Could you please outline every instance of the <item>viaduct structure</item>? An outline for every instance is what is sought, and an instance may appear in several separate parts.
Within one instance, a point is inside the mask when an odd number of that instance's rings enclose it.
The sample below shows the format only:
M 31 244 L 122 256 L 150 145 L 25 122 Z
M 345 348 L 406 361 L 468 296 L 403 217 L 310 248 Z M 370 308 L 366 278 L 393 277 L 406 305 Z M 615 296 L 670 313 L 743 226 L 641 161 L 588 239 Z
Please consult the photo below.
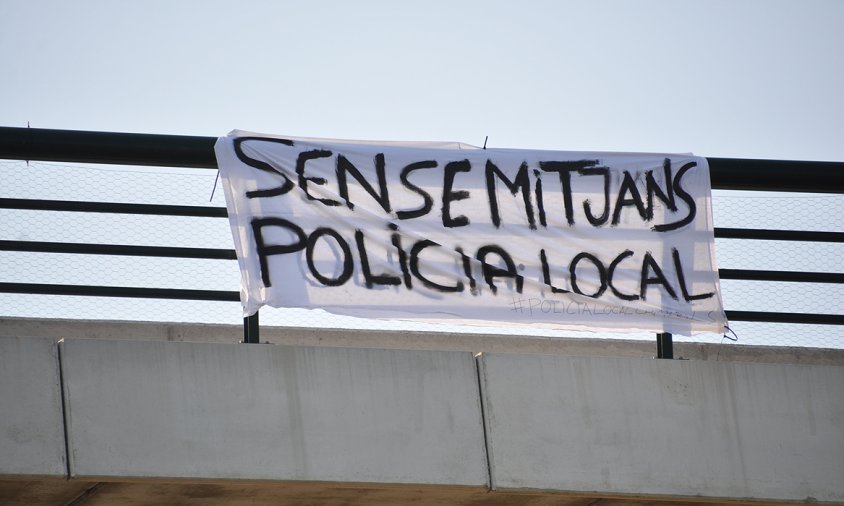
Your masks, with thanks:
M 245 326 L 4 317 L 0 307 L 0 504 L 86 505 L 137 504 L 514 504 L 539 505 L 844 504 L 844 350 L 671 342 L 671 335 L 660 335 L 657 350 L 650 342 L 634 341 L 277 327 L 257 327 L 257 319 L 245 321 Z M 214 165 L 210 139 L 147 136 L 157 149 L 135 149 L 132 135 L 0 129 L 0 158 L 196 166 Z M 844 192 L 843 164 L 807 165 L 799 177 L 777 162 L 768 165 L 774 183 L 748 177 L 754 163 L 725 160 L 712 171 L 724 187 Z M 42 285 L 0 280 L 2 292 L 234 300 L 228 293 L 114 287 Z M 2 239 L 2 250 L 159 256 L 201 253 L 170 248 L 32 243 Z M 844 274 L 722 270 L 721 277 L 840 283 Z M 728 311 L 729 318 L 842 325 L 844 316 Z M 795 240 L 842 242 L 842 233 L 726 230 L 715 233 Z M 79 209 L 82 204 L 1 198 L 0 209 Z M 88 203 L 98 212 L 142 212 L 136 204 Z

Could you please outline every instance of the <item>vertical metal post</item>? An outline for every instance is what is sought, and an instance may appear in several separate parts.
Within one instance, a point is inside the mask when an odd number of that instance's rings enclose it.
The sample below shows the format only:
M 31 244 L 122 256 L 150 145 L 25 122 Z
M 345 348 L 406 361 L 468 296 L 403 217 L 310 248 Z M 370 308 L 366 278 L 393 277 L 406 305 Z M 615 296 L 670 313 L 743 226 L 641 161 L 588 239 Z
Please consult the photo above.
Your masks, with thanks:
M 257 311 L 255 314 L 244 318 L 244 336 L 243 343 L 259 343 L 259 314 Z
M 671 333 L 657 333 L 657 358 L 662 359 L 673 359 L 673 342 Z

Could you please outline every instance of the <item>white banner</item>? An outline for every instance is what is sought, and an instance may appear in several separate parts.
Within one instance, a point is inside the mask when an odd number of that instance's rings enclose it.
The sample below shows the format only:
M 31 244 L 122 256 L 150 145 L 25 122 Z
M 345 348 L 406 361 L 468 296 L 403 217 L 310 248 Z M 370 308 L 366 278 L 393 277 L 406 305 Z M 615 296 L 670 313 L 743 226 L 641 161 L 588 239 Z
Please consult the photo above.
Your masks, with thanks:
M 458 143 L 368 142 L 282 137 L 235 131 L 219 139 L 215 147 L 242 277 L 241 297 L 245 314 L 254 314 L 261 306 L 313 308 L 362 317 L 489 324 L 524 324 L 575 330 L 639 330 L 676 333 L 723 332 L 726 322 L 715 261 L 709 174 L 706 158 L 684 155 L 571 152 L 480 148 Z

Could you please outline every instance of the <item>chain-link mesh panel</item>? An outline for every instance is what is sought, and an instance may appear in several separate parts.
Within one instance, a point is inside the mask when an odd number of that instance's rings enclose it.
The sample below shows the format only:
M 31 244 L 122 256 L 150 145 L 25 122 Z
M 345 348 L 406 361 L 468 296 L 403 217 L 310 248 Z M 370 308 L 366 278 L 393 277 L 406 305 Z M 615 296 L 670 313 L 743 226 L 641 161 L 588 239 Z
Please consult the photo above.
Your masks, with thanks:
M 821 325 L 791 324 L 759 322 L 731 321 L 730 328 L 739 339 L 733 343 L 727 337 L 714 334 L 702 334 L 691 337 L 687 336 L 674 335 L 674 341 L 681 342 L 727 343 L 740 345 L 779 346 L 825 348 L 844 348 L 844 327 L 836 325 Z M 729 338 L 733 338 L 733 333 L 728 333 Z
M 721 284 L 724 303 L 727 308 L 738 311 L 765 311 L 783 313 L 809 313 L 830 314 L 842 311 L 842 300 L 844 300 L 844 285 L 837 284 L 751 281 L 741 280 L 722 280 Z
M 0 252 L 0 281 L 30 283 L 144 287 L 204 290 L 239 290 L 239 271 L 236 261 L 195 259 L 89 255 L 21 252 Z
M 209 170 L 75 165 L 0 160 L 0 197 L 13 198 L 224 207 L 223 191 L 218 187 L 210 199 L 217 171 Z M 94 285 L 238 291 L 239 273 L 236 261 L 47 253 L 0 252 L 0 282 Z M 0 240 L 142 245 L 232 249 L 231 235 L 227 219 L 118 214 L 16 210 L 0 210 Z M 0 294 L 0 316 L 191 322 L 240 324 L 243 320 L 239 303 L 20 294 Z M 715 191 L 713 205 L 716 227 L 844 231 L 844 196 Z M 830 272 L 842 272 L 843 244 L 719 239 L 717 245 L 720 268 Z M 722 294 L 728 310 L 844 314 L 844 287 L 837 284 L 798 283 L 722 280 Z M 531 327 L 478 327 L 364 319 L 340 316 L 317 310 L 267 308 L 261 311 L 261 325 L 455 332 L 563 337 L 598 337 L 653 340 L 653 333 L 624 334 L 560 331 Z M 741 344 L 844 348 L 844 326 L 730 322 Z M 699 335 L 692 337 L 674 336 L 677 341 L 722 342 L 721 335 Z
M 828 231 L 837 232 L 844 231 L 844 195 L 832 194 L 814 194 L 713 190 L 713 216 L 716 227 L 791 230 Z
M 720 268 L 783 271 L 818 272 L 829 272 L 840 271 L 844 254 L 844 243 L 802 242 L 790 241 L 716 239 L 716 249 Z
M 844 195 L 797 194 L 766 192 L 716 191 L 712 192 L 715 227 L 838 232 L 844 231 Z M 841 273 L 844 269 L 844 244 L 834 243 L 755 240 L 717 239 L 716 243 L 719 267 L 733 269 Z M 841 284 L 721 280 L 722 294 L 726 308 L 733 310 L 797 313 L 844 314 L 844 288 Z M 844 348 L 844 326 L 791 324 L 733 321 L 729 326 L 739 337 L 739 344 Z M 722 340 L 721 336 L 695 336 L 695 341 L 718 342 Z M 691 339 L 676 335 L 676 340 L 687 341 Z
M 0 238 L 8 240 L 108 244 L 234 249 L 228 221 L 224 218 L 207 218 L 172 216 L 44 211 L 0 209 Z
M 3 179 L 0 185 L 0 197 L 53 200 L 66 200 L 174 205 L 204 205 L 225 206 L 225 201 L 220 187 L 213 191 L 217 170 L 99 165 L 95 166 L 73 165 L 39 162 L 0 161 L 0 173 Z M 212 190 L 215 196 L 211 201 Z
M 16 317 L 67 319 L 176 322 L 240 325 L 243 321 L 239 302 L 194 301 L 108 297 L 74 296 L 27 294 L 0 294 L 0 306 L 3 316 Z M 234 336 L 233 340 L 241 339 L 243 336 Z

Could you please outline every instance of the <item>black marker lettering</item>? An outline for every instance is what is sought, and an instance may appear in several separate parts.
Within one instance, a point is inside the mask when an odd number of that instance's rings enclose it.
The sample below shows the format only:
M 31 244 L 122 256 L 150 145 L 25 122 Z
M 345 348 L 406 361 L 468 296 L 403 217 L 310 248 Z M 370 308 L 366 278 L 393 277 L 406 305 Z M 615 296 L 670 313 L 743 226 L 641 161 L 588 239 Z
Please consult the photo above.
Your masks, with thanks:
M 421 208 L 413 210 L 405 210 L 397 211 L 397 218 L 401 220 L 411 219 L 423 216 L 430 212 L 433 205 L 433 200 L 429 193 L 416 185 L 410 182 L 408 178 L 411 173 L 417 170 L 423 169 L 434 168 L 438 165 L 437 161 L 431 160 L 412 163 L 404 167 L 400 174 L 400 178 L 401 182 L 405 187 L 421 196 L 424 202 Z
M 464 215 L 462 215 L 452 218 L 450 214 L 450 203 L 454 201 L 463 200 L 469 198 L 469 192 L 465 190 L 452 191 L 455 175 L 459 172 L 468 172 L 472 169 L 469 160 L 462 160 L 464 161 L 451 162 L 446 165 L 444 171 L 444 178 L 442 200 L 442 220 L 443 226 L 449 228 L 465 226 L 469 224 L 469 219 Z
M 307 161 L 315 159 L 328 157 L 332 156 L 332 152 L 327 150 L 311 150 L 302 152 L 298 155 L 296 166 L 296 171 L 298 175 L 298 184 L 308 199 L 318 201 L 328 206 L 338 206 L 340 203 L 331 199 L 323 198 L 318 198 L 311 195 L 308 190 L 308 183 L 309 181 L 320 186 L 326 184 L 326 179 L 319 177 L 305 177 L 305 165 Z
M 456 247 L 455 249 L 461 256 L 464 273 L 469 280 L 470 285 L 470 289 L 474 294 L 476 291 L 476 282 L 473 276 L 472 271 L 471 262 L 471 258 L 466 255 L 461 247 Z
M 294 146 L 293 140 L 256 137 L 241 137 L 235 139 L 233 143 L 234 150 L 237 157 L 240 161 L 254 168 L 281 176 L 283 180 L 282 186 L 270 189 L 250 191 L 246 193 L 247 198 L 258 198 L 278 196 L 289 192 L 295 185 L 285 174 L 273 167 L 267 162 L 249 157 L 243 152 L 242 143 L 248 141 L 258 141 L 273 142 L 289 146 Z
M 420 240 L 411 248 L 410 255 L 410 270 L 414 276 L 418 278 L 422 282 L 425 287 L 442 292 L 462 292 L 464 288 L 463 282 L 458 281 L 456 285 L 452 286 L 441 285 L 432 281 L 420 273 L 419 266 L 419 254 L 426 248 L 440 245 L 430 240 Z
M 540 249 L 540 259 L 542 268 L 543 278 L 543 282 L 550 288 L 552 293 L 569 293 L 569 291 L 564 289 L 558 288 L 554 286 L 551 281 L 550 272 L 550 268 L 547 259 L 545 249 Z
M 599 160 L 582 160 L 580 161 L 543 161 L 539 164 L 542 171 L 549 172 L 557 172 L 561 184 L 564 200 L 564 205 L 566 218 L 569 225 L 574 225 L 571 180 L 571 172 L 578 171 L 588 167 L 592 167 L 598 164 Z
M 694 220 L 696 213 L 696 205 L 694 200 L 682 187 L 681 180 L 687 171 L 697 166 L 697 162 L 690 162 L 682 166 L 677 173 L 673 181 L 672 186 L 676 194 L 688 205 L 689 211 L 687 216 L 678 222 L 654 226 L 653 230 L 661 232 L 677 229 L 688 224 Z
M 646 219 L 646 210 L 638 189 L 630 172 L 625 170 L 624 177 L 619 190 L 615 205 L 612 222 L 613 227 L 620 222 L 620 216 L 622 209 L 626 206 L 634 205 L 642 219 Z M 624 198 L 629 193 L 631 198 Z
M 665 191 L 662 190 L 654 178 L 652 169 L 646 172 L 646 190 L 647 194 L 646 221 L 651 221 L 654 216 L 654 198 L 655 196 L 664 203 L 669 210 L 673 212 L 677 211 L 672 181 L 671 162 L 669 158 L 665 158 L 663 164 L 663 172 L 665 183 Z
M 353 261 L 351 251 L 349 245 L 335 230 L 325 227 L 319 227 L 307 239 L 306 259 L 309 270 L 314 277 L 321 283 L 326 286 L 340 286 L 347 282 L 351 277 L 353 272 Z M 343 252 L 342 262 L 343 268 L 340 274 L 335 279 L 321 274 L 317 268 L 314 259 L 314 251 L 318 240 L 324 236 L 331 236 Z
M 649 285 L 662 285 L 667 293 L 676 301 L 678 298 L 675 292 L 668 282 L 660 267 L 653 258 L 650 252 L 646 252 L 642 264 L 641 275 L 640 296 L 642 300 L 646 300 L 646 290 Z M 653 271 L 654 277 L 649 277 L 649 271 Z
M 493 294 L 497 293 L 497 288 L 494 283 L 494 277 L 507 277 L 516 279 L 516 289 L 517 293 L 522 293 L 523 283 L 523 276 L 519 275 L 514 262 L 509 254 L 502 248 L 496 245 L 487 245 L 478 249 L 476 256 L 477 260 L 481 262 L 483 275 L 486 282 L 490 288 Z M 506 265 L 507 269 L 502 269 L 486 262 L 486 256 L 491 253 L 496 254 L 503 260 Z
M 694 300 L 700 300 L 710 298 L 714 296 L 716 292 L 709 292 L 700 294 L 690 295 L 688 290 L 679 252 L 676 248 L 672 248 L 672 255 L 676 272 L 677 272 L 678 282 L 685 301 L 690 302 Z
M 535 194 L 537 202 L 537 207 L 539 222 L 543 227 L 547 227 L 547 224 L 544 206 L 544 199 L 542 191 L 542 187 L 541 172 L 535 168 L 533 172 L 536 179 L 535 188 Z
M 605 267 L 596 256 L 586 252 L 581 252 L 572 259 L 570 266 L 570 281 L 573 292 L 592 298 L 598 298 L 607 290 L 607 272 Z M 578 263 L 584 259 L 589 260 L 598 270 L 600 285 L 598 290 L 594 293 L 590 295 L 583 293 L 577 284 L 577 276 L 576 271 Z
M 268 217 L 266 218 L 253 218 L 250 222 L 256 244 L 256 250 L 259 260 L 262 278 L 263 283 L 265 287 L 272 287 L 268 263 L 268 256 L 273 255 L 292 253 L 303 249 L 306 245 L 307 238 L 303 230 L 292 222 L 281 218 Z M 285 245 L 272 244 L 268 245 L 264 241 L 263 229 L 266 227 L 280 227 L 286 229 L 295 235 L 297 239 L 294 243 Z
M 618 255 L 609 265 L 607 278 L 608 284 L 612 292 L 620 299 L 629 301 L 638 300 L 640 297 L 634 294 L 626 294 L 620 291 L 614 286 L 613 281 L 615 271 L 621 261 L 633 255 L 632 250 L 626 250 Z
M 412 289 L 412 282 L 409 270 L 408 269 L 408 262 L 407 255 L 402 246 L 401 241 L 401 237 L 398 232 L 398 227 L 391 222 L 388 227 L 395 232 L 391 236 L 391 244 L 397 249 L 399 262 L 406 288 Z
M 374 158 L 374 162 L 379 189 L 378 191 L 367 181 L 363 175 L 346 157 L 341 154 L 337 156 L 336 169 L 340 195 L 345 201 L 349 209 L 354 209 L 354 205 L 349 198 L 347 179 L 347 173 L 350 173 L 360 184 L 364 190 L 372 196 L 385 212 L 389 213 L 391 209 L 389 198 L 387 183 L 385 177 L 385 161 L 383 153 L 378 153 Z
M 534 217 L 533 208 L 530 197 L 530 182 L 528 172 L 528 166 L 526 162 L 522 162 L 515 177 L 512 181 L 490 160 L 486 161 L 486 185 L 489 201 L 491 220 L 495 227 L 499 228 L 501 223 L 495 178 L 501 180 L 514 196 L 521 190 L 522 196 L 524 202 L 526 215 L 530 230 L 535 230 L 536 226 Z
M 365 248 L 364 235 L 360 229 L 355 231 L 355 239 L 360 258 L 361 268 L 364 276 L 365 286 L 370 289 L 376 285 L 400 285 L 402 281 L 399 277 L 383 273 L 378 275 L 373 275 L 371 271 L 371 267 L 369 263 L 368 256 Z
M 608 167 L 598 167 L 594 168 L 585 168 L 577 172 L 583 176 L 598 175 L 603 176 L 604 190 L 604 210 L 600 217 L 593 217 L 591 206 L 591 201 L 587 198 L 583 203 L 584 212 L 590 224 L 597 227 L 603 225 L 609 219 L 610 203 L 610 197 L 609 193 L 610 187 L 610 175 Z

